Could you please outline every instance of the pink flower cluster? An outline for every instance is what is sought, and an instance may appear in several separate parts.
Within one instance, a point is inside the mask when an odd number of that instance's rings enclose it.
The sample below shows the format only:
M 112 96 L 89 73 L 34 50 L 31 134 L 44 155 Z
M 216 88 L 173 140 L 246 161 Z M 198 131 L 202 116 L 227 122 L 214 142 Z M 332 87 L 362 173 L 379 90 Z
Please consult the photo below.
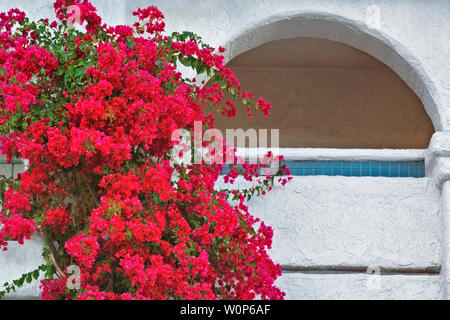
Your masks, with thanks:
M 209 105 L 222 106 L 224 115 L 235 116 L 236 108 L 231 100 L 223 102 L 223 87 L 267 116 L 271 104 L 242 90 L 238 81 L 231 71 L 224 66 L 223 48 L 215 49 L 203 45 L 193 37 L 179 39 L 163 36 L 164 24 L 162 13 L 155 7 L 137 10 L 134 14 L 139 20 L 133 27 L 101 25 L 101 19 L 90 2 L 85 0 L 57 0 L 54 4 L 57 18 L 67 22 L 70 8 L 78 6 L 81 23 L 86 23 L 86 32 L 61 28 L 64 32 L 56 32 L 61 25 L 55 22 L 42 21 L 40 30 L 24 21 L 25 15 L 16 9 L 0 15 L 0 130 L 3 136 L 1 150 L 11 162 L 12 156 L 29 160 L 29 168 L 6 193 L 0 220 L 3 226 L 0 232 L 0 246 L 6 247 L 8 239 L 22 242 L 38 230 L 48 240 L 59 244 L 58 251 L 49 246 L 52 271 L 58 270 L 59 278 L 42 280 L 42 298 L 47 299 L 199 299 L 282 299 L 284 294 L 274 283 L 282 269 L 272 261 L 266 251 L 271 245 L 273 233 L 271 228 L 253 217 L 248 211 L 243 194 L 234 190 L 238 205 L 229 201 L 229 194 L 215 190 L 214 186 L 223 167 L 206 163 L 184 166 L 171 163 L 168 156 L 174 145 L 171 134 L 178 128 L 193 129 L 196 120 L 212 127 L 213 118 L 202 113 Z M 197 64 L 215 72 L 217 81 L 209 87 L 185 81 L 173 62 L 180 58 L 195 59 Z M 69 289 L 64 286 L 66 278 L 62 271 L 73 261 L 81 268 L 81 289 Z M 242 163 L 243 175 L 247 181 L 260 178 L 256 170 L 261 166 Z M 234 168 L 226 178 L 232 183 L 239 173 Z M 46 33 L 54 35 L 50 42 L 42 40 Z M 13 33 L 14 26 L 20 26 L 20 32 Z
M 53 209 L 55 210 L 50 209 L 46 211 L 46 218 L 42 223 L 43 226 L 51 226 L 53 230 L 54 233 L 60 233 L 64 234 L 66 232 L 67 226 L 72 220 L 72 218 L 67 211 L 65 207 L 59 207 L 61 208 Z

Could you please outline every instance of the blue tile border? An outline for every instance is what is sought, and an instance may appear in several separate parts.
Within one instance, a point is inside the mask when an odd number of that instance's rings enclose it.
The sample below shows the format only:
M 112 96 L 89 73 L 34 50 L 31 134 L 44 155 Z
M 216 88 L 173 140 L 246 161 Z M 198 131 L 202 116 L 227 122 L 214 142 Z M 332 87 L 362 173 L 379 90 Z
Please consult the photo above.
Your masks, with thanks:
M 333 176 L 364 177 L 411 177 L 418 178 L 425 177 L 425 166 L 424 161 L 283 161 L 282 164 L 285 164 L 293 176 L 316 176 L 320 175 Z M 221 173 L 225 174 L 229 172 L 229 168 L 227 165 Z

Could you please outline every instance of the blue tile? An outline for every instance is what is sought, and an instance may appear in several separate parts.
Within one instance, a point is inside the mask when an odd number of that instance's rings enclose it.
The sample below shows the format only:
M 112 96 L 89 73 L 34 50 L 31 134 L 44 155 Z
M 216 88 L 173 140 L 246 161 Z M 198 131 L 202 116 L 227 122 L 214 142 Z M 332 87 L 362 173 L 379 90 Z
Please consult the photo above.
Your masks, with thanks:
M 373 169 L 380 169 L 380 162 L 369 162 L 370 164 L 370 168 Z
M 357 168 L 358 170 L 361 166 L 361 162 L 351 162 L 351 165 L 352 169 L 356 169 Z
M 390 177 L 399 177 L 399 171 L 398 170 L 394 170 L 390 172 Z
M 333 169 L 341 169 L 343 166 L 343 162 L 339 161 L 335 161 L 337 162 L 332 162 L 332 165 Z
M 324 166 L 322 161 L 317 161 L 312 163 L 314 164 L 313 167 L 315 169 L 322 169 Z
M 293 162 L 288 162 L 287 165 L 289 168 L 304 168 L 304 164 L 303 162 L 295 161 L 291 161 Z
M 351 169 L 352 175 L 353 176 L 360 176 L 361 174 L 361 169 L 359 168 L 353 168 Z
M 408 169 L 411 170 L 417 170 L 419 167 L 419 163 L 415 161 L 411 162 L 408 162 Z
M 370 169 L 370 163 L 368 162 L 362 162 L 361 165 L 361 169 Z
M 397 162 L 389 162 L 389 166 L 390 170 L 399 170 L 400 164 Z
M 424 162 L 420 162 L 418 163 L 419 167 L 419 170 L 425 170 L 425 163 Z
M 306 168 L 310 169 L 314 167 L 314 163 L 309 161 L 307 161 L 303 162 L 304 169 L 305 168 Z
M 371 175 L 372 177 L 376 177 L 380 176 L 380 170 L 378 169 L 371 169 Z
M 364 177 L 371 176 L 375 177 L 379 176 L 392 177 L 425 177 L 425 168 L 424 161 L 400 161 L 398 162 L 354 161 L 284 161 L 280 163 L 283 164 L 290 170 L 292 175 L 298 176 L 309 175 L 345 176 L 362 176 Z M 223 175 L 228 174 L 232 166 L 227 164 L 220 173 Z M 242 168 L 242 166 L 238 164 L 237 168 Z
M 409 173 L 408 176 L 411 177 L 417 177 L 415 178 L 419 177 L 419 175 L 418 170 L 409 170 L 408 173 Z
M 351 169 L 343 169 L 342 171 L 342 175 L 345 176 L 352 176 L 352 174 Z
M 400 170 L 399 172 L 399 176 L 402 177 L 408 177 L 409 175 L 409 174 L 408 170 Z
M 333 167 L 333 161 L 324 161 L 323 164 L 323 168 L 330 169 L 334 168 Z

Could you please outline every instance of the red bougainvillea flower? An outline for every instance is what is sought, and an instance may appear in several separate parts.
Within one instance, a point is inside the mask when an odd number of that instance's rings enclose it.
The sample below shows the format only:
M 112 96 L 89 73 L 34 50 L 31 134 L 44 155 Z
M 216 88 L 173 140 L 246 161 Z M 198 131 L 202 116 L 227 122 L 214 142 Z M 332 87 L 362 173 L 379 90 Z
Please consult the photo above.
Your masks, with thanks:
M 45 241 L 44 256 L 47 262 L 36 271 L 45 271 L 45 279 L 41 281 L 42 297 L 48 299 L 282 299 L 284 295 L 274 284 L 282 269 L 266 254 L 272 243 L 273 230 L 251 215 L 244 201 L 254 195 L 270 191 L 276 177 L 258 173 L 268 162 L 282 160 L 270 154 L 259 164 L 249 164 L 235 155 L 235 149 L 223 142 L 223 151 L 207 149 L 215 160 L 222 155 L 231 161 L 232 167 L 224 182 L 233 183 L 239 175 L 255 184 L 248 190 L 215 190 L 215 184 L 224 166 L 204 160 L 184 165 L 172 160 L 172 149 L 182 141 L 172 137 L 178 128 L 192 131 L 199 122 L 202 130 L 213 128 L 214 120 L 207 110 L 219 108 L 225 116 L 234 117 L 238 111 L 232 99 L 224 101 L 225 93 L 243 101 L 249 115 L 255 110 L 267 116 L 271 107 L 269 103 L 243 90 L 233 73 L 224 65 L 223 48 L 216 50 L 205 44 L 200 38 L 191 32 L 164 34 L 164 15 L 154 6 L 133 12 L 138 21 L 132 26 L 109 26 L 103 24 L 94 6 L 87 0 L 58 0 L 53 3 L 58 21 L 40 20 L 33 23 L 17 8 L 0 14 L 0 121 L 1 151 L 10 162 L 15 158 L 27 159 L 27 170 L 15 180 L 0 179 L 3 187 L 0 238 L 0 247 L 6 250 L 9 239 L 22 242 L 38 232 Z M 179 64 L 189 66 L 199 74 L 206 73 L 210 78 L 210 85 L 201 85 L 184 77 L 177 69 Z M 70 276 L 67 270 L 73 264 L 79 268 L 79 287 L 67 286 Z M 287 168 L 282 167 L 276 180 L 284 184 L 289 180 Z M 207 141 L 196 141 L 200 148 L 209 146 Z M 201 151 L 196 147 L 192 156 Z

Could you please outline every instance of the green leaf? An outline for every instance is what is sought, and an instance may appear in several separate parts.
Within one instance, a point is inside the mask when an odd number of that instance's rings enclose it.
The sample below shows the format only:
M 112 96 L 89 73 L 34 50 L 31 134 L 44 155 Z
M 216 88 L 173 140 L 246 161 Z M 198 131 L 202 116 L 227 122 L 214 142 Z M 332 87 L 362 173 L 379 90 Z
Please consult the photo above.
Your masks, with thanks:
M 136 41 L 132 38 L 130 38 L 126 43 L 127 46 L 131 49 L 133 49 L 134 45 L 135 47 Z
M 197 73 L 200 74 L 201 74 L 206 71 L 206 69 L 204 65 L 199 65 L 197 68 Z
M 76 77 L 80 77 L 78 76 L 84 75 L 87 69 L 87 66 L 85 66 L 81 68 L 75 70 L 74 75 Z
M 190 66 L 190 64 L 187 58 L 183 56 L 179 56 L 178 58 L 181 64 L 183 64 L 185 66 Z

